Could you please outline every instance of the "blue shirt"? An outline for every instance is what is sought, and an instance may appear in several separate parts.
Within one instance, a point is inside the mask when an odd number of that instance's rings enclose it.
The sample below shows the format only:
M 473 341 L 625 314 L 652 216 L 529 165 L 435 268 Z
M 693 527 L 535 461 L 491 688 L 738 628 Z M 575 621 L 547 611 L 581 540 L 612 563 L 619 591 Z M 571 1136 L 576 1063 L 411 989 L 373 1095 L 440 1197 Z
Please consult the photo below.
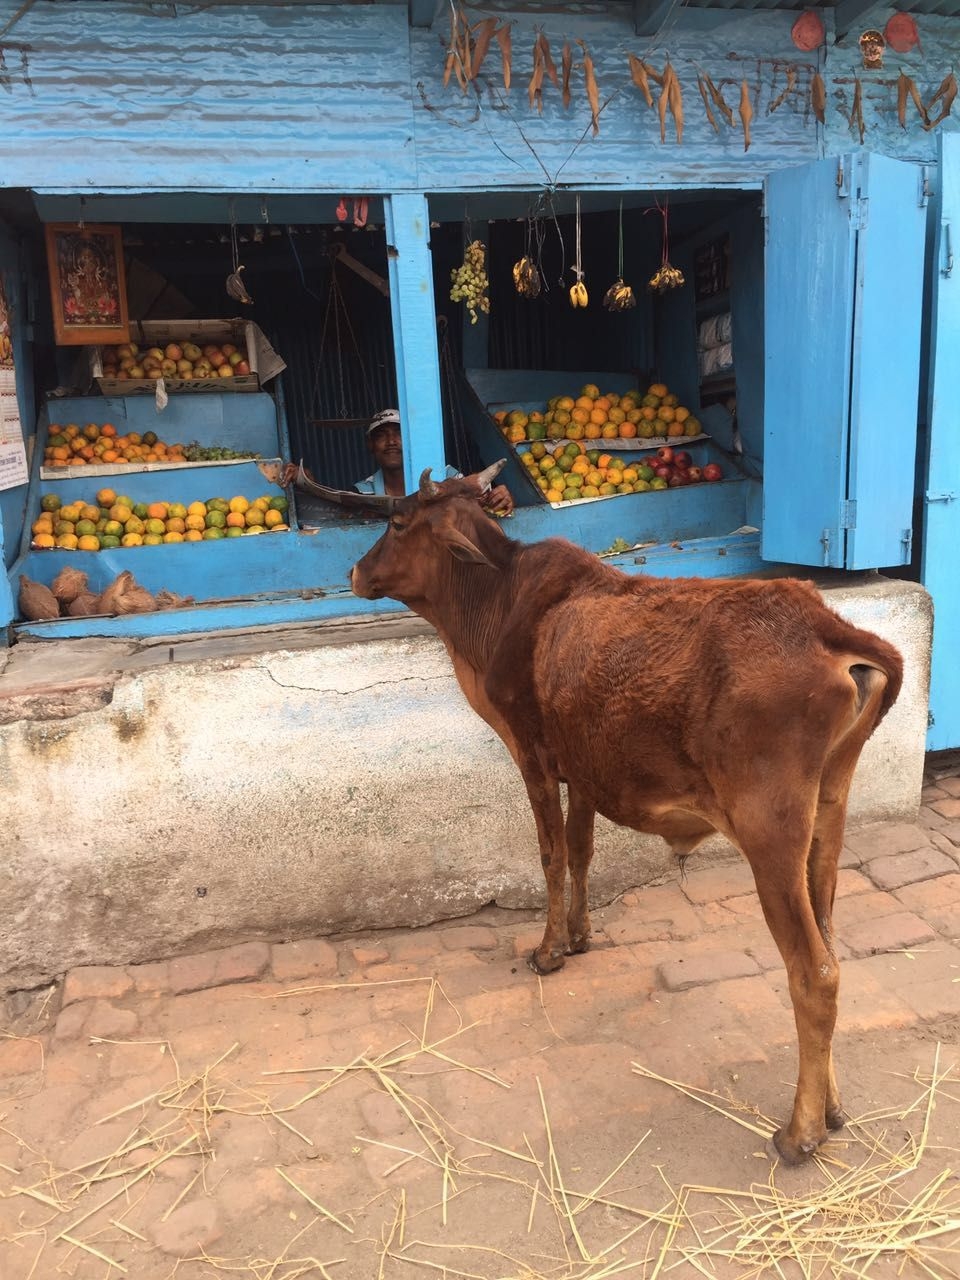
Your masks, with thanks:
M 370 476 L 363 480 L 356 482 L 354 486 L 355 490 L 361 493 L 382 496 L 386 494 L 383 471 L 379 469 Z M 446 465 L 444 479 L 461 478 L 462 473 L 450 466 Z

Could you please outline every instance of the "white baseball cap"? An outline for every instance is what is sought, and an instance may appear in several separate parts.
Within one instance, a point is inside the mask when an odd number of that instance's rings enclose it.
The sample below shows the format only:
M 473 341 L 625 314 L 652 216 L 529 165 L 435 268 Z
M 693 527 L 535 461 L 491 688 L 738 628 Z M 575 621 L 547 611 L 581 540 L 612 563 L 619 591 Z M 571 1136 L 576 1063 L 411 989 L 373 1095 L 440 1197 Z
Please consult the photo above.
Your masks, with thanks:
M 368 436 L 383 427 L 389 425 L 393 425 L 400 426 L 400 419 L 399 410 L 392 408 L 380 410 L 371 419 L 366 432 Z

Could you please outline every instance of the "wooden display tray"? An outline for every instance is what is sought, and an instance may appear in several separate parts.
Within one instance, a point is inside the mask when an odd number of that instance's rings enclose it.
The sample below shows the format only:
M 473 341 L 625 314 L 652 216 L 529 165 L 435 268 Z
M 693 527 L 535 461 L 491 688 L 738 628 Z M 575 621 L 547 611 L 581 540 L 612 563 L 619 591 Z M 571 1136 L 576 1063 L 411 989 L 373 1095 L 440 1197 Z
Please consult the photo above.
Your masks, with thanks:
M 540 441 L 528 440 L 514 442 L 504 441 L 516 449 L 520 445 L 545 444 L 551 453 L 555 452 L 556 446 L 571 443 L 581 444 L 590 449 L 596 449 L 601 452 L 632 451 L 640 451 L 669 446 L 676 448 L 682 448 L 694 443 L 712 438 L 706 433 L 702 432 L 694 436 L 654 437 L 623 439 L 597 439 L 570 441 L 563 437 L 557 438 L 548 438 Z
M 252 323 L 247 321 L 214 320 L 172 321 L 130 322 L 130 337 L 141 347 L 164 346 L 168 343 L 198 340 L 200 344 L 231 342 L 246 353 L 246 358 L 251 370 L 250 374 L 223 378 L 188 379 L 164 378 L 163 385 L 167 394 L 229 392 L 255 392 L 260 390 L 256 347 Z M 122 380 L 103 376 L 102 350 L 99 346 L 91 351 L 91 370 L 102 394 L 111 397 L 156 394 L 157 380 L 151 379 Z
M 58 467 L 40 466 L 40 480 L 53 480 L 114 477 L 118 476 L 154 472 L 216 467 L 233 466 L 249 463 L 262 464 L 280 464 L 280 458 L 256 458 L 230 459 L 199 461 L 109 464 L 87 465 L 83 467 L 72 466 Z

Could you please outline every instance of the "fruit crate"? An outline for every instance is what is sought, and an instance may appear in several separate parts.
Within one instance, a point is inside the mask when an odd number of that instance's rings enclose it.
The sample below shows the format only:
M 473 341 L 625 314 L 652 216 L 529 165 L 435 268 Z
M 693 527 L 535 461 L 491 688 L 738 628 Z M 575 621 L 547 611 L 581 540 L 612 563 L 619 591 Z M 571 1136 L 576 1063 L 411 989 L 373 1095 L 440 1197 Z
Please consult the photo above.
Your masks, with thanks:
M 192 342 L 200 347 L 230 343 L 244 352 L 250 373 L 230 377 L 190 378 L 164 377 L 163 384 L 167 393 L 254 392 L 260 390 L 256 325 L 243 319 L 223 320 L 135 321 L 130 324 L 130 340 L 142 350 L 154 347 L 163 348 L 172 343 L 182 344 Z M 90 348 L 91 372 L 103 396 L 156 395 L 157 381 L 153 379 L 121 379 L 104 375 L 103 347 Z

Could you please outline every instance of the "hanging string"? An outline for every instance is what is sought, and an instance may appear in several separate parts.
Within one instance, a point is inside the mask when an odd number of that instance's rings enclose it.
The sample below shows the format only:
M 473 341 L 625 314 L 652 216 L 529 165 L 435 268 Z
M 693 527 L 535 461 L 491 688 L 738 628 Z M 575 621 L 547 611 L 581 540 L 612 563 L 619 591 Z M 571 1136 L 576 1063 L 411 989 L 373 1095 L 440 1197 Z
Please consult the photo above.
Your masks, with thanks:
M 572 269 L 576 276 L 578 282 L 582 280 L 583 274 L 581 263 L 581 221 L 580 194 L 577 192 L 576 199 L 575 226 L 575 263 Z
M 623 209 L 623 199 L 621 195 L 619 206 L 619 221 L 618 244 L 618 278 L 622 280 L 624 272 L 623 265 L 623 219 L 622 215 Z

